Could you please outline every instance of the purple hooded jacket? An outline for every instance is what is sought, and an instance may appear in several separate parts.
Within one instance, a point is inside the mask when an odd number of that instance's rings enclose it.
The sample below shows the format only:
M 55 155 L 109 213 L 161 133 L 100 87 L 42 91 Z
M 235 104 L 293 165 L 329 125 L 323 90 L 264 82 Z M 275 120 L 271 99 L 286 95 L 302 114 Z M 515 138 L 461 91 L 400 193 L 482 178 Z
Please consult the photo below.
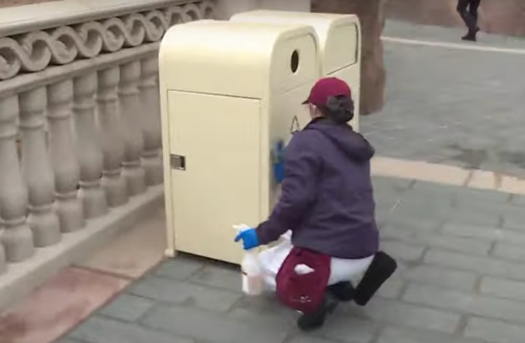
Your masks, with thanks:
M 348 125 L 336 124 L 325 118 L 319 118 L 314 120 L 302 131 L 295 134 L 286 150 L 285 169 L 285 178 L 282 184 L 282 195 L 268 220 L 255 229 L 261 244 L 267 244 L 278 239 L 285 231 L 292 230 L 292 242 L 294 246 L 308 249 L 342 259 L 359 259 L 374 255 L 379 249 L 379 236 L 374 216 L 375 206 L 370 171 L 370 160 L 374 154 L 374 149 L 363 136 L 357 133 Z

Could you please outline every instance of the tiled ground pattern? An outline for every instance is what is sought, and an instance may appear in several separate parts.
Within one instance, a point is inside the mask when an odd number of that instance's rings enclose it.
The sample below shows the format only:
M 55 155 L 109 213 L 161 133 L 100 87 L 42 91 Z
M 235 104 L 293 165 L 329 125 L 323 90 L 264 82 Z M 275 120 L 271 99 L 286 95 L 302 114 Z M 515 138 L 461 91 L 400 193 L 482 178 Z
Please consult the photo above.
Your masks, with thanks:
M 378 220 L 381 226 L 382 248 L 397 258 L 400 264 L 398 272 L 382 289 L 374 301 L 364 308 L 349 305 L 341 306 L 322 331 L 307 335 L 299 333 L 294 324 L 297 314 L 280 306 L 272 297 L 254 298 L 244 297 L 240 290 L 240 275 L 236 268 L 187 256 L 168 261 L 131 286 L 112 303 L 98 312 L 68 335 L 61 343 L 247 343 L 461 343 L 522 343 L 525 335 L 525 253 L 522 247 L 525 242 L 525 198 L 502 193 L 397 179 L 375 177 Z
M 505 53 L 465 50 L 404 44 L 386 41 L 384 45 L 387 74 L 386 95 L 386 105 L 381 112 L 362 118 L 361 129 L 377 149 L 379 155 L 391 157 L 456 165 L 469 168 L 488 170 L 525 177 L 525 136 L 523 132 L 525 125 L 525 82 L 522 74 L 525 69 L 525 40 L 512 39 L 498 36 L 482 35 L 478 46 L 488 45 L 507 48 L 524 49 L 524 54 L 518 55 Z M 462 35 L 462 30 L 388 22 L 384 34 L 388 36 L 463 44 L 457 39 Z

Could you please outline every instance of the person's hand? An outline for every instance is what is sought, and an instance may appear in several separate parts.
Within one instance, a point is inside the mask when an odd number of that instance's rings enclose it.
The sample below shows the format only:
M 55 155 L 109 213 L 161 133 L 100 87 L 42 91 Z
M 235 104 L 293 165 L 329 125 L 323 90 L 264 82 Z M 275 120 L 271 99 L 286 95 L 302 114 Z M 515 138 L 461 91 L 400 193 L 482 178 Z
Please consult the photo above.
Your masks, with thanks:
M 255 229 L 251 228 L 252 229 L 245 230 L 239 233 L 238 234 L 235 238 L 235 242 L 239 242 L 241 239 L 243 242 L 243 247 L 245 250 L 249 250 L 259 246 L 259 240 L 256 232 Z
M 277 184 L 281 184 L 285 177 L 284 164 L 284 142 L 281 140 L 276 143 L 276 144 L 274 148 L 273 155 L 274 160 L 273 161 L 274 176 Z

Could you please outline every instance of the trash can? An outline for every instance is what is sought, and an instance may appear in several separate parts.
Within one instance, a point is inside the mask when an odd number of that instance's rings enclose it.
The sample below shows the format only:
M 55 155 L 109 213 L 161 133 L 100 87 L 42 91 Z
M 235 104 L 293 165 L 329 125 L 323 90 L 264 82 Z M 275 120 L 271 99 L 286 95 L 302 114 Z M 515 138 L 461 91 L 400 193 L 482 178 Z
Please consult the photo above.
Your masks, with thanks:
M 355 15 L 346 15 L 300 12 L 262 10 L 258 10 L 235 14 L 230 20 L 234 22 L 259 22 L 280 24 L 284 23 L 309 25 L 313 27 L 318 35 L 323 75 L 337 77 L 345 81 L 351 86 L 354 97 L 356 114 L 350 123 L 357 132 L 359 128 L 359 104 L 361 64 L 361 32 L 359 18 Z
M 279 187 L 273 177 L 272 146 L 281 140 L 288 141 L 297 123 L 302 127 L 309 122 L 308 110 L 300 103 L 306 98 L 313 84 L 321 76 L 318 41 L 315 31 L 307 25 L 279 25 L 206 20 L 173 26 L 165 35 L 160 46 L 159 61 L 165 191 L 168 238 L 167 254 L 172 256 L 178 251 L 238 264 L 243 256 L 242 246 L 232 241 L 235 235 L 232 225 L 242 223 L 256 225 L 267 218 Z

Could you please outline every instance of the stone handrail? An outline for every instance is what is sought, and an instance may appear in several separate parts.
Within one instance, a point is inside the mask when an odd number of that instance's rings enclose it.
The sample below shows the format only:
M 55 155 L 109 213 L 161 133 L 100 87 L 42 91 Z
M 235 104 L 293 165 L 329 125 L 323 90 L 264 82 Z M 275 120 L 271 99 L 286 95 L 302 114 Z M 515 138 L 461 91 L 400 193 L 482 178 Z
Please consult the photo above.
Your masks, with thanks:
M 0 20 L 0 279 L 18 266 L 14 263 L 30 260 L 38 249 L 58 244 L 65 235 L 73 235 L 84 228 L 90 220 L 107 215 L 111 210 L 127 203 L 129 199 L 143 194 L 148 187 L 162 183 L 162 172 L 157 53 L 160 39 L 170 26 L 182 22 L 212 17 L 214 8 L 212 0 L 113 0 L 95 1 L 68 0 L 57 2 L 2 9 Z

